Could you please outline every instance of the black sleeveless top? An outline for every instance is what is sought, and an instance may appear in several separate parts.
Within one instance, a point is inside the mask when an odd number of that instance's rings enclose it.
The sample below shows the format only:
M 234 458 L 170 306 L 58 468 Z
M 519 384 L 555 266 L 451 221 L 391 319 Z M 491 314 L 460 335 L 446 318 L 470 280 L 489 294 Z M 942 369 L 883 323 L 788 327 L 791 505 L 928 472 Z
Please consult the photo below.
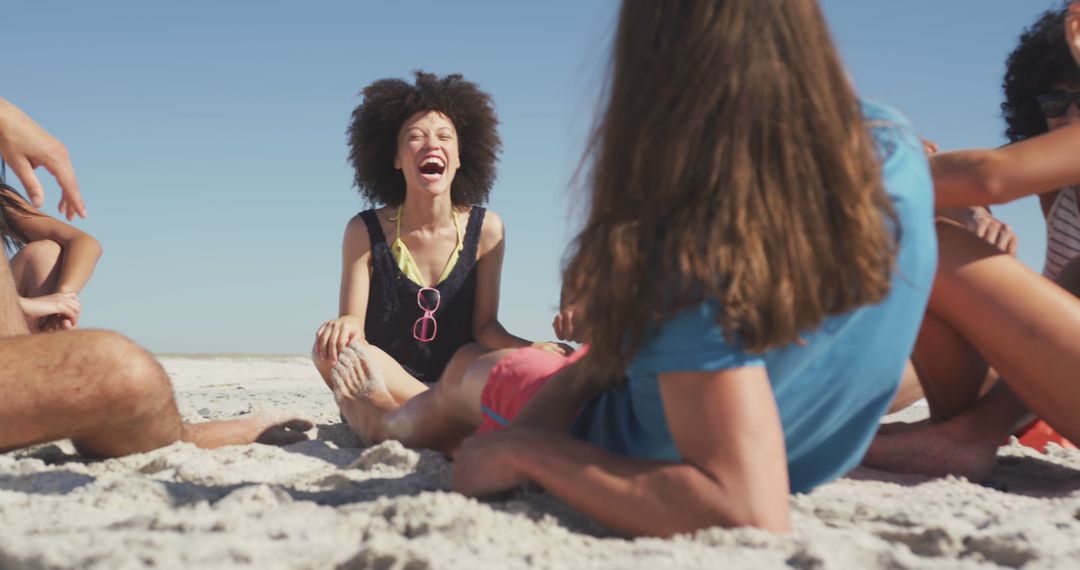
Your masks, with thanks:
M 371 244 L 371 282 L 365 322 L 365 335 L 368 342 L 380 348 L 396 360 L 408 372 L 420 381 L 431 383 L 437 381 L 450 359 L 461 346 L 473 342 L 472 319 L 477 278 L 476 273 L 477 249 L 486 209 L 478 206 L 472 208 L 465 230 L 463 248 L 455 265 L 446 279 L 434 287 L 440 294 L 440 305 L 433 315 L 437 322 L 437 334 L 431 342 L 419 342 L 413 336 L 413 325 L 424 313 L 416 301 L 420 286 L 405 276 L 396 263 L 374 210 L 367 210 L 360 213 L 368 232 Z

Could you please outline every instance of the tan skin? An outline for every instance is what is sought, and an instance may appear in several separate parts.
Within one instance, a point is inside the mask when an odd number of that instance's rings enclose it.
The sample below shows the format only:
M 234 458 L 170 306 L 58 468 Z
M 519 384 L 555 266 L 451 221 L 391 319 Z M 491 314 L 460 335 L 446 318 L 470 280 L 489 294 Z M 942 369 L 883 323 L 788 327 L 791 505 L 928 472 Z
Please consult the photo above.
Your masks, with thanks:
M 102 252 L 100 244 L 91 236 L 69 224 L 42 214 L 15 193 L 3 190 L 9 197 L 22 203 L 29 213 L 12 208 L 4 210 L 4 216 L 10 225 L 30 241 L 10 260 L 11 271 L 20 298 L 19 302 L 31 332 L 71 329 L 77 326 L 81 309 L 78 294 L 89 280 Z
M 405 121 L 399 132 L 395 168 L 401 170 L 406 182 L 406 193 L 402 213 L 400 237 L 408 249 L 428 286 L 436 284 L 459 240 L 452 216 L 456 216 L 463 233 L 471 209 L 452 206 L 450 191 L 455 174 L 461 166 L 457 134 L 452 121 L 440 112 L 417 113 Z M 332 390 L 331 370 L 343 349 L 354 341 L 361 341 L 369 351 L 393 396 L 394 407 L 427 390 L 427 386 L 407 373 L 392 357 L 364 340 L 364 327 L 371 280 L 371 243 L 362 219 L 357 215 L 347 225 L 343 242 L 340 316 L 319 326 L 312 353 L 315 366 Z M 533 343 L 509 333 L 498 319 L 500 281 L 505 247 L 505 229 L 499 215 L 489 211 L 485 216 L 478 244 L 472 332 L 479 346 L 462 347 L 447 368 L 463 367 L 486 350 L 532 346 L 560 353 L 568 352 L 568 346 L 552 343 Z M 383 207 L 376 212 L 384 233 L 391 241 L 397 233 L 396 207 Z M 421 165 L 430 160 L 438 161 L 444 170 L 436 176 L 422 174 Z M 343 414 L 348 418 L 357 414 L 343 409 Z
M 574 365 L 564 368 L 541 389 L 506 430 L 471 437 L 482 421 L 479 398 L 494 365 L 508 353 L 501 351 L 480 356 L 460 376 L 449 370 L 434 387 L 394 409 L 391 394 L 384 390 L 361 394 L 365 381 L 364 364 L 341 367 L 343 390 L 362 411 L 358 432 L 372 442 L 393 438 L 410 447 L 424 447 L 454 454 L 454 490 L 473 496 L 488 495 L 532 481 L 611 529 L 633 535 L 666 536 L 710 526 L 754 526 L 778 532 L 790 530 L 787 471 L 782 428 L 765 369 L 748 367 L 708 373 L 676 373 L 659 375 L 661 394 L 673 439 L 684 461 L 672 463 L 614 455 L 564 434 L 581 404 L 604 388 L 576 375 Z
M 1080 438 L 1080 421 L 1074 412 L 1080 405 L 1080 386 L 1075 381 L 1075 372 L 1080 365 L 1080 304 L 1074 289 L 1058 286 L 1034 273 L 1015 260 L 958 233 L 957 229 L 939 227 L 941 259 L 923 334 L 930 328 L 941 342 L 925 342 L 924 350 L 935 353 L 923 361 L 935 364 L 936 370 L 921 378 L 933 411 L 936 406 L 940 422 L 878 436 L 867 455 L 867 463 L 880 468 L 934 474 L 960 474 L 975 478 L 984 476 L 995 463 L 995 451 L 1004 437 L 1033 412 L 1070 440 Z M 931 158 L 939 203 L 1000 203 L 1029 194 L 1042 194 L 1080 182 L 1080 163 L 1074 158 L 1080 141 L 1080 124 L 1061 124 L 1046 134 L 998 149 L 956 151 Z M 1067 21 L 1070 45 L 1075 47 L 1080 39 L 1080 26 L 1075 22 L 1080 9 L 1073 3 Z M 1080 268 L 1070 263 L 1061 274 L 1065 280 L 1080 274 Z M 979 398 L 988 379 L 995 380 L 1000 373 L 1001 383 Z
M 0 415 L 0 452 L 69 437 L 81 453 L 96 456 L 115 456 L 147 451 L 181 440 L 208 448 L 259 441 L 285 443 L 306 439 L 302 432 L 312 428 L 311 422 L 287 417 L 253 416 L 235 420 L 189 424 L 182 422 L 174 401 L 171 385 L 163 369 L 145 350 L 120 335 L 106 331 L 60 331 L 45 335 L 30 335 L 6 256 L 0 256 L 0 369 L 6 372 L 0 376 Z M 6 101 L 0 99 L 0 156 L 13 168 L 36 203 L 42 203 L 41 187 L 31 171 L 40 164 L 56 175 L 62 191 L 61 211 L 70 218 L 85 212 L 73 169 L 63 146 L 25 114 Z M 76 266 L 64 284 L 77 287 L 82 273 Z
M 493 366 L 506 352 L 477 354 L 468 359 L 454 359 L 433 389 L 409 393 L 406 383 L 395 380 L 392 359 L 366 344 L 362 359 L 351 349 L 341 352 L 347 341 L 362 335 L 362 318 L 368 287 L 343 284 L 343 311 L 353 327 L 343 340 L 339 332 L 316 344 L 316 361 L 350 426 L 369 443 L 392 438 L 414 447 L 428 447 L 455 454 L 454 488 L 469 495 L 482 495 L 510 488 L 528 480 L 536 481 L 570 504 L 613 529 L 631 534 L 665 536 L 713 525 L 751 525 L 780 532 L 790 529 L 786 459 L 781 425 L 766 371 L 750 367 L 707 373 L 662 374 L 660 384 L 672 437 L 685 460 L 677 464 L 616 456 L 552 430 L 565 431 L 578 407 L 601 388 L 575 378 L 570 368 L 548 383 L 507 430 L 466 439 L 480 424 L 480 395 Z M 370 246 L 361 222 L 353 220 L 346 234 L 346 272 L 365 282 L 369 277 Z M 559 338 L 581 338 L 575 316 L 580 310 L 571 304 L 557 315 L 554 325 Z M 477 338 L 501 332 L 478 319 Z M 495 311 L 498 297 L 477 310 Z M 380 369 L 385 388 L 370 381 Z M 380 217 L 384 230 L 391 228 L 385 209 Z M 329 354 L 343 358 L 336 367 L 328 359 Z

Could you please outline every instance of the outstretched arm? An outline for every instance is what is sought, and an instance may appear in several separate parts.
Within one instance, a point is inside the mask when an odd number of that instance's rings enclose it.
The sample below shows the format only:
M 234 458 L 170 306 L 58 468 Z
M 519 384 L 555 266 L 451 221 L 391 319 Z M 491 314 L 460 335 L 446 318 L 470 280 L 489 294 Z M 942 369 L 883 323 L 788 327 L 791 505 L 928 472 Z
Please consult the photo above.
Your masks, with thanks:
M 714 372 L 660 374 L 661 393 L 668 425 L 683 461 L 676 463 L 618 456 L 565 435 L 516 427 L 467 439 L 454 457 L 454 488 L 472 496 L 505 490 L 530 479 L 589 516 L 615 530 L 634 535 L 668 536 L 712 526 L 756 526 L 778 532 L 789 530 L 788 482 L 783 437 L 779 416 L 764 367 L 748 367 Z
M 370 271 L 369 266 L 371 249 L 370 240 L 363 219 L 357 214 L 347 225 L 343 239 L 342 250 L 342 268 L 339 305 L 339 317 L 323 323 L 316 333 L 315 351 L 320 359 L 330 362 L 335 362 L 339 353 L 354 340 L 364 338 L 364 329 L 370 285 Z
M 1080 182 L 1080 161 L 1076 152 L 1080 145 L 1080 125 L 1073 125 L 997 149 L 973 149 L 939 153 L 929 158 L 935 186 L 937 207 L 954 207 L 1005 203 L 1028 195 L 1041 194 Z
M 936 207 L 951 207 L 1005 203 L 1024 196 L 1052 192 L 1060 188 L 1080 183 L 1080 164 L 1076 150 L 1080 144 L 1080 125 L 1072 125 L 1001 148 L 966 150 L 937 154 L 930 158 L 936 193 Z M 1068 7 L 1063 25 L 1063 31 L 1074 58 L 1080 66 L 1080 2 L 1072 1 Z

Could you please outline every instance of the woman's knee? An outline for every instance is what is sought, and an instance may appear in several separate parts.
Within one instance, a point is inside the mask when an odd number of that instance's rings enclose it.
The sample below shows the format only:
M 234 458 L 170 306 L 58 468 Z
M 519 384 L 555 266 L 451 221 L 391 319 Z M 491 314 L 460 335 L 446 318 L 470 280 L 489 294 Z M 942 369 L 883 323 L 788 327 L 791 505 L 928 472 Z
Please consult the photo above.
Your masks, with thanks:
M 63 250 L 59 244 L 51 240 L 38 240 L 25 245 L 12 259 L 10 263 L 12 272 L 19 294 L 24 296 L 40 295 L 44 292 L 35 290 L 42 287 L 58 268 Z

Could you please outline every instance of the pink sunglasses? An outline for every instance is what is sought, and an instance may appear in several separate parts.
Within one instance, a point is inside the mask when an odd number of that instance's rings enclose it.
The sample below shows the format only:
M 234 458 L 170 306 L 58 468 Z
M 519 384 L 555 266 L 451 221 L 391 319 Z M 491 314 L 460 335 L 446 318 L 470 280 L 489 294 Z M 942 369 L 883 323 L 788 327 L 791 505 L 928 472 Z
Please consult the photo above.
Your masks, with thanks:
M 422 316 L 414 322 L 413 329 L 413 335 L 415 340 L 422 342 L 429 342 L 435 339 L 437 328 L 437 323 L 434 317 L 434 312 L 440 307 L 441 296 L 439 290 L 429 287 L 424 287 L 418 290 L 417 299 L 418 306 L 425 312 Z

